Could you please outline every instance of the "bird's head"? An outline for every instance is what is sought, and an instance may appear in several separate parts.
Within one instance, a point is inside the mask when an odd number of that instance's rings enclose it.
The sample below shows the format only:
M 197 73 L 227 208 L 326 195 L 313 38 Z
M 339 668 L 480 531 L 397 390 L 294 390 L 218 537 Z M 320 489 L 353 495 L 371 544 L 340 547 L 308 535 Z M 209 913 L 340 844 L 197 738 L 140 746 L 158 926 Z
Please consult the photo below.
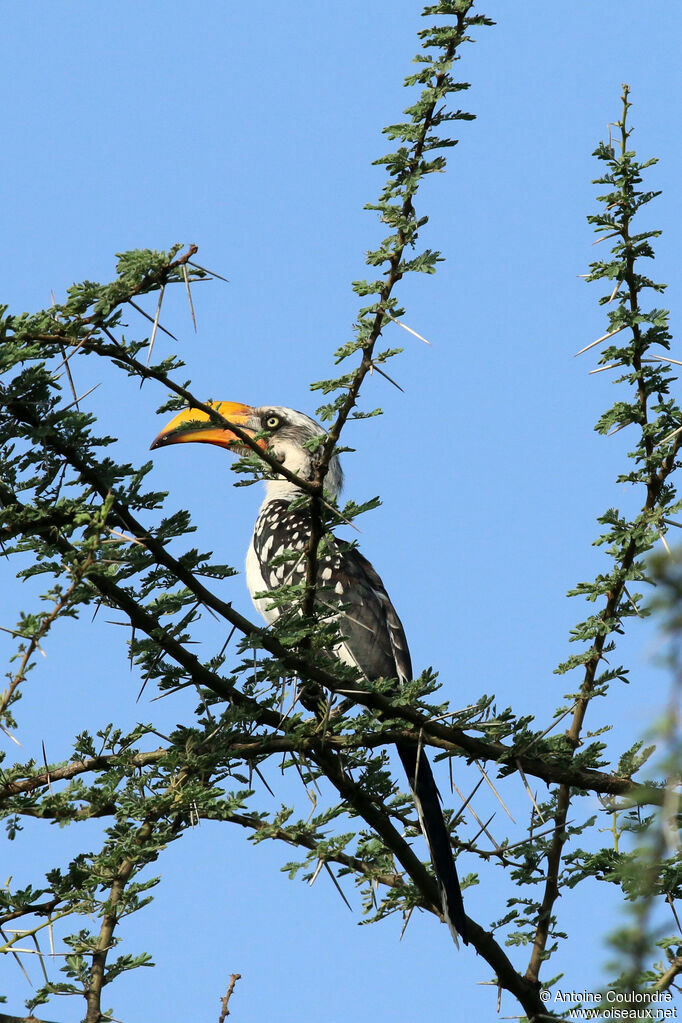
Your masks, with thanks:
M 306 480 L 313 480 L 320 449 L 314 443 L 326 434 L 321 426 L 305 414 L 286 407 L 276 406 L 253 407 L 239 403 L 222 401 L 206 403 L 228 421 L 256 440 L 259 447 L 270 452 L 277 460 L 293 473 Z M 250 450 L 230 428 L 213 421 L 206 412 L 196 409 L 188 408 L 176 415 L 162 430 L 151 444 L 151 450 L 177 443 L 196 442 L 210 443 L 242 454 Z M 334 497 L 341 491 L 342 473 L 338 459 L 335 454 L 331 459 L 325 481 L 325 487 Z M 268 496 L 296 495 L 296 487 L 289 480 L 273 475 L 267 482 Z

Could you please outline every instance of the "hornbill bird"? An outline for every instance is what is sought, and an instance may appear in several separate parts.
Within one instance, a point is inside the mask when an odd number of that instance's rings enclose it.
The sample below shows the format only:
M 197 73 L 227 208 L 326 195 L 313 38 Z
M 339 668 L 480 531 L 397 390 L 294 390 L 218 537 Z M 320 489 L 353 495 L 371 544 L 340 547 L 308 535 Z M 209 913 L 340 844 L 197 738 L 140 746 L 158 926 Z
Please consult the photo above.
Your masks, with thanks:
M 315 598 L 318 609 L 331 613 L 342 640 L 334 652 L 341 661 L 358 669 L 368 680 L 397 679 L 399 686 L 412 680 L 412 664 L 403 626 L 380 578 L 370 563 L 351 545 L 330 536 L 318 553 Z M 266 481 L 266 491 L 246 558 L 246 579 L 253 603 L 269 625 L 279 616 L 280 610 L 267 595 L 288 582 L 303 583 L 307 566 L 304 554 L 311 532 L 310 512 L 299 500 L 303 492 L 295 483 L 272 470 Z M 454 938 L 468 943 L 467 923 L 449 836 L 441 809 L 439 794 L 428 759 L 417 741 L 402 740 L 395 745 L 407 776 L 439 885 L 443 914 Z M 281 406 L 254 407 L 232 402 L 208 402 L 209 406 L 244 432 L 298 478 L 312 481 L 317 466 L 315 444 L 324 434 L 323 428 L 303 413 Z M 151 449 L 183 442 L 204 442 L 242 452 L 250 450 L 232 430 L 215 422 L 206 412 L 190 408 L 176 415 L 153 441 Z M 335 498 L 342 486 L 342 472 L 336 455 L 331 456 L 325 478 L 325 489 Z M 301 552 L 297 560 L 282 559 L 284 553 Z

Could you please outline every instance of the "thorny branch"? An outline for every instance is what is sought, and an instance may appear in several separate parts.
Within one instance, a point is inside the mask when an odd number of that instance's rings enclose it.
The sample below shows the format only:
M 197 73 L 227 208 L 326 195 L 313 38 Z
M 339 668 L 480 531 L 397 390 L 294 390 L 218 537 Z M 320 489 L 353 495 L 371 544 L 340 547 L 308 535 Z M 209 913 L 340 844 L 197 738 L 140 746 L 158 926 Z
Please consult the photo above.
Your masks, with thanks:
M 83 458 L 79 451 L 62 438 L 54 438 L 54 447 L 102 497 L 112 501 L 111 515 L 119 525 L 147 547 L 158 563 L 171 571 L 203 604 L 222 616 L 245 635 L 255 637 L 260 645 L 293 672 L 335 692 L 348 692 L 349 683 L 310 658 L 298 655 L 290 648 L 285 646 L 268 630 L 257 626 L 215 595 L 169 552 L 132 514 L 122 501 L 111 495 L 108 483 L 100 477 L 95 467 Z M 382 694 L 357 690 L 352 696 L 355 702 L 392 717 L 397 713 L 423 734 L 423 740 L 453 751 L 462 751 L 475 759 L 521 764 L 525 773 L 548 782 L 565 780 L 570 785 L 611 795 L 628 795 L 638 790 L 629 779 L 611 776 L 592 769 L 576 769 L 567 764 L 519 753 L 503 743 L 486 741 L 470 735 L 463 730 L 431 721 L 416 709 L 402 705 L 397 710 L 393 701 Z M 133 614 L 141 611 L 138 604 L 107 578 L 99 575 L 97 585 L 118 606 L 127 612 L 135 625 Z M 236 698 L 236 690 L 202 666 L 205 679 L 199 682 L 223 697 Z M 32 409 L 14 403 L 13 411 L 17 418 L 37 427 L 37 417 Z M 175 652 L 166 651 L 176 658 L 180 650 L 199 664 L 197 660 L 169 637 L 164 639 L 174 644 Z M 16 494 L 7 493 L 7 503 L 21 507 Z M 59 545 L 61 538 L 51 529 L 51 539 Z M 277 727 L 277 715 L 272 715 L 267 723 Z M 75 549 L 67 544 L 64 550 L 72 554 Z M 40 532 L 37 524 L 31 524 L 33 532 Z M 88 577 L 93 584 L 95 577 L 90 571 Z M 655 792 L 648 792 L 648 797 L 655 798 Z
M 12 678 L 7 688 L 0 696 L 0 716 L 1 718 L 9 705 L 18 686 L 25 680 L 27 668 L 33 656 L 40 647 L 40 640 L 45 637 L 56 620 L 69 605 L 73 594 L 92 561 L 91 555 L 85 562 L 72 572 L 73 582 L 64 594 L 57 600 L 51 612 L 42 618 L 38 627 L 30 636 L 20 637 L 29 640 L 24 652 L 18 669 Z
M 630 317 L 628 322 L 633 338 L 631 359 L 642 434 L 642 442 L 647 462 L 651 462 L 655 447 L 654 440 L 649 430 L 648 397 L 643 370 L 643 354 L 649 343 L 642 335 L 639 301 L 641 283 L 635 271 L 636 250 L 630 231 L 630 222 L 633 215 L 627 190 L 633 187 L 623 174 L 621 185 L 620 220 L 613 235 L 618 235 L 622 241 L 625 265 L 622 279 L 617 281 L 612 296 L 616 295 L 621 284 L 626 284 Z M 546 882 L 526 978 L 537 981 L 550 933 L 553 907 L 560 894 L 559 879 L 563 848 L 567 838 L 566 825 L 572 794 L 571 784 L 564 779 L 559 788 L 554 818 L 555 830 L 547 856 Z M 597 671 L 604 656 L 609 630 L 605 626 L 594 638 L 566 738 L 574 751 L 578 749 L 587 709 L 595 690 Z M 646 499 L 642 508 L 642 518 L 647 519 L 658 507 L 665 484 L 677 466 L 677 459 L 682 443 L 682 435 L 678 434 L 658 466 L 652 465 L 646 480 Z M 617 618 L 621 599 L 627 594 L 626 581 L 637 557 L 641 552 L 641 539 L 632 536 L 624 552 L 601 614 L 601 621 L 605 623 Z M 626 126 L 629 87 L 624 86 L 622 119 L 618 124 L 621 131 L 620 148 L 621 158 L 626 159 L 629 132 Z M 612 331 L 601 340 L 607 339 L 618 331 Z
M 349 778 L 338 754 L 333 752 L 322 737 L 311 745 L 309 755 L 312 762 L 319 766 L 338 793 L 380 837 L 418 888 L 426 897 L 431 908 L 440 916 L 440 896 L 434 879 L 396 829 L 385 812 L 366 794 L 362 787 Z M 153 638 L 163 649 L 188 671 L 195 681 L 236 704 L 248 707 L 252 720 L 279 728 L 287 728 L 280 715 L 261 706 L 213 673 L 164 630 L 156 618 L 145 610 L 109 577 L 90 569 L 86 577 L 109 602 L 123 610 L 137 629 Z M 496 971 L 501 983 L 515 993 L 527 1011 L 542 1011 L 537 986 L 520 978 L 507 956 L 489 933 L 469 918 L 472 944 Z M 100 980 L 115 921 L 115 913 L 104 919 L 98 948 L 91 1001 L 93 1006 L 99 1003 Z M 116 882 L 115 896 L 119 899 L 134 866 L 126 861 Z M 66 555 L 74 555 L 75 549 L 63 537 L 53 537 L 52 542 Z
M 682 956 L 677 956 L 672 962 L 667 970 L 654 986 L 654 989 L 658 991 L 665 991 L 670 989 L 676 977 L 682 975 Z
M 417 904 L 438 916 L 440 901 L 434 880 L 400 832 L 404 819 L 352 778 L 347 767 L 348 752 L 361 748 L 377 748 L 408 736 L 450 754 L 496 763 L 507 772 L 518 770 L 559 787 L 532 954 L 525 977 L 519 975 L 498 942 L 474 921 L 468 920 L 472 944 L 494 970 L 499 985 L 514 993 L 532 1021 L 556 1018 L 545 1013 L 539 995 L 539 970 L 546 956 L 553 907 L 558 896 L 568 814 L 574 789 L 624 796 L 633 802 L 662 803 L 665 790 L 571 763 L 580 744 L 587 706 L 597 686 L 597 670 L 605 654 L 606 630 L 595 637 L 566 737 L 569 749 L 560 754 L 539 745 L 544 732 L 519 750 L 512 744 L 480 738 L 463 729 L 432 720 L 418 707 L 403 706 L 384 694 L 357 689 L 329 665 L 315 661 L 303 643 L 297 651 L 281 643 L 275 635 L 254 625 L 200 583 L 189 568 L 169 553 L 161 539 L 144 528 L 91 460 L 56 427 L 50 433 L 50 446 L 111 509 L 110 519 L 140 544 L 199 601 L 249 637 L 296 676 L 335 693 L 352 694 L 354 703 L 396 723 L 372 735 L 329 735 L 311 718 L 290 727 L 287 719 L 208 667 L 163 627 L 160 616 L 150 612 L 93 559 L 84 562 L 71 588 L 43 620 L 27 654 L 29 660 L 43 634 L 65 609 L 75 587 L 83 581 L 94 588 L 106 603 L 123 611 L 136 631 L 152 639 L 191 681 L 243 711 L 252 725 L 265 733 L 230 737 L 230 756 L 252 764 L 273 753 L 303 753 L 328 780 L 352 813 L 368 823 L 421 894 Z M 370 331 L 361 343 L 362 360 L 347 386 L 348 392 L 322 446 L 314 480 L 299 479 L 241 429 L 158 370 L 144 365 L 121 346 L 109 329 L 113 320 L 101 312 L 72 320 L 79 348 L 113 359 L 142 380 L 154 379 L 218 424 L 227 426 L 270 470 L 294 482 L 309 498 L 313 528 L 307 552 L 306 593 L 301 610 L 309 617 L 314 609 L 318 546 L 325 532 L 322 509 L 325 474 L 366 376 L 373 366 L 374 350 L 388 311 L 394 285 L 401 279 L 404 250 L 417 236 L 411 190 L 402 202 L 401 217 L 411 230 L 399 226 Z M 87 1020 L 99 1022 L 106 963 L 125 890 L 139 861 L 131 855 L 118 863 L 93 958 Z M 34 792 L 50 784 L 107 769 L 117 761 L 113 755 L 86 758 L 24 778 L 15 778 L 0 788 L 0 800 Z M 44 537 L 71 563 L 78 563 L 79 548 L 65 539 L 60 509 L 48 509 L 41 520 L 5 528 L 5 539 L 22 532 Z M 633 360 L 642 424 L 648 426 L 647 394 L 642 378 L 642 335 L 636 317 L 638 311 L 634 261 L 630 251 L 626 272 L 635 351 Z M 218 818 L 313 851 L 318 848 L 316 834 L 271 827 L 254 815 L 225 812 Z M 680 435 L 648 479 L 643 513 L 654 513 L 682 444 Z M 325 859 L 395 889 L 406 882 L 402 873 L 371 868 L 360 858 L 339 851 L 327 854 Z M 619 561 L 620 579 L 609 592 L 601 615 L 603 623 L 617 617 L 627 575 L 641 550 L 633 539 Z M 143 277 L 122 302 L 153 288 L 163 289 L 175 270 L 185 267 L 197 250 L 193 245 L 186 254 Z M 425 117 L 409 157 L 411 171 L 417 176 L 437 109 L 435 99 Z M 31 404 L 9 401 L 10 411 L 39 438 L 46 425 Z M 166 749 L 127 755 L 131 767 L 162 766 Z M 457 13 L 457 35 L 449 42 L 444 59 L 450 60 L 462 39 L 470 4 L 462 2 Z M 45 344 L 74 345 L 73 336 L 58 332 L 33 339 Z M 5 710 L 29 663 L 25 657 L 0 707 Z M 140 850 L 151 837 L 155 821 L 145 820 L 135 835 Z M 657 986 L 667 988 L 682 969 L 676 958 Z M 110 814 L 115 806 L 103 803 L 93 810 L 84 805 L 82 817 Z M 58 906 L 54 900 L 27 908 L 26 913 L 50 913 Z M 1 484 L 2 502 L 20 509 L 19 499 Z M 227 1003 L 239 974 L 235 974 L 224 1000 L 221 1020 L 228 1014 Z M 651 460 L 656 445 L 645 430 L 645 453 Z M 626 248 L 630 240 L 627 219 L 621 232 Z M 434 83 L 436 94 L 447 72 L 441 72 Z M 112 343 L 103 343 L 95 334 L 100 329 Z M 0 921 L 17 918 L 21 911 L 13 910 Z M 48 808 L 40 816 L 59 817 Z M 175 826 L 185 826 L 179 814 Z M 623 147 L 627 137 L 623 120 Z
M 361 361 L 348 388 L 348 393 L 323 444 L 321 456 L 317 462 L 315 476 L 318 493 L 313 495 L 310 504 L 311 531 L 306 550 L 306 591 L 301 613 L 307 618 L 312 614 L 315 601 L 319 544 L 324 534 L 320 493 L 334 452 L 339 442 L 342 430 L 356 404 L 362 384 L 373 366 L 374 350 L 384 325 L 390 317 L 386 313 L 394 287 L 404 274 L 400 269 L 406 247 L 414 242 L 417 236 L 412 190 L 406 188 L 395 239 L 388 261 L 386 280 L 381 289 L 371 331 L 363 343 Z M 449 65 L 463 40 L 468 15 L 474 0 L 469 4 L 462 5 L 456 17 L 456 30 L 446 48 L 443 57 L 444 68 L 435 75 L 432 87 L 433 100 L 423 113 L 419 134 L 408 159 L 408 175 L 417 178 L 427 138 L 433 127 L 438 104 L 442 101 L 441 90 L 447 78 Z M 412 226 L 409 234 L 405 227 L 406 222 Z
M 222 1000 L 221 1005 L 221 1011 L 218 1023 L 224 1023 L 226 1017 L 230 1014 L 228 1006 L 237 981 L 241 979 L 241 974 L 237 973 L 231 975 L 229 985 L 225 995 Z
M 432 721 L 414 708 L 401 705 L 398 710 L 392 700 L 377 693 L 359 691 L 353 695 L 354 701 L 375 711 L 395 717 L 397 713 L 421 733 L 424 743 L 455 752 L 462 752 L 475 759 L 508 763 L 519 762 L 526 772 L 548 783 L 564 781 L 575 787 L 614 796 L 641 795 L 652 802 L 661 801 L 655 790 L 636 785 L 629 779 L 603 773 L 591 768 L 577 768 L 565 763 L 517 753 L 504 743 L 487 741 L 470 736 L 463 729 Z M 261 646 L 293 672 L 312 679 L 332 692 L 349 692 L 349 682 L 309 659 L 297 656 L 271 633 L 245 618 L 198 581 L 164 546 L 149 534 L 120 501 L 113 499 L 111 511 L 119 523 L 147 547 L 157 563 L 169 569 L 205 605 L 234 625 L 245 635 L 257 637 Z M 134 625 L 144 631 L 153 630 L 150 637 L 157 641 L 163 635 L 167 653 L 189 670 L 197 681 L 225 699 L 237 700 L 241 697 L 236 688 L 203 666 L 176 641 L 167 635 L 161 624 L 153 621 L 125 591 L 108 578 L 90 571 L 87 577 L 114 606 L 126 611 Z M 59 452 L 69 459 L 82 476 L 105 498 L 110 494 L 105 482 L 99 479 L 93 468 L 73 450 L 59 442 Z M 50 529 L 50 539 L 61 546 L 62 552 L 72 554 L 77 550 Z M 281 716 L 271 712 L 263 716 L 263 723 L 278 727 Z M 11 494 L 11 503 L 20 507 L 16 494 Z M 30 416 L 29 410 L 16 410 L 17 414 Z M 257 710 L 250 700 L 246 702 L 249 709 Z M 32 524 L 33 532 L 40 532 L 38 525 Z

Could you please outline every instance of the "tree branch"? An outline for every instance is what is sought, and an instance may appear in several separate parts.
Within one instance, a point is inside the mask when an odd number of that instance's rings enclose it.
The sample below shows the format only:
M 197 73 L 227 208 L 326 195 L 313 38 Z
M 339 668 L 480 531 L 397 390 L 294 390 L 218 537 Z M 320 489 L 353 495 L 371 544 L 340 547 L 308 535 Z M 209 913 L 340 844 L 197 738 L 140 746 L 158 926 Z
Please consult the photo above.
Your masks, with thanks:
M 452 752 L 462 752 L 474 759 L 498 762 L 514 769 L 518 760 L 525 773 L 547 782 L 564 782 L 576 788 L 612 795 L 622 795 L 657 803 L 663 799 L 653 787 L 634 784 L 629 778 L 606 774 L 590 768 L 576 768 L 559 759 L 548 760 L 515 751 L 512 746 L 471 736 L 461 729 L 432 721 L 419 710 L 405 705 L 396 706 L 394 701 L 381 694 L 359 690 L 353 692 L 353 701 L 390 718 L 398 717 L 411 723 L 422 736 L 422 741 Z M 257 626 L 215 595 L 148 533 L 127 508 L 114 498 L 112 510 L 120 524 L 146 546 L 157 562 L 172 572 L 194 595 L 200 602 L 222 616 L 246 635 L 255 637 L 260 645 L 288 669 L 335 692 L 349 693 L 349 682 L 316 664 L 313 659 L 300 656 L 282 644 L 270 630 Z M 150 616 L 108 577 L 89 570 L 88 579 L 105 597 L 128 614 L 134 624 L 142 630 L 153 629 L 151 637 L 158 642 L 160 632 L 165 636 L 165 651 L 190 671 L 195 681 L 228 700 L 243 699 L 238 690 L 206 668 L 171 637 L 166 636 L 162 625 Z M 111 492 L 89 464 L 76 457 L 73 463 L 85 480 L 105 499 Z M 77 549 L 51 529 L 48 538 L 65 553 L 73 554 Z M 280 716 L 271 711 L 263 716 L 262 721 L 278 729 Z M 74 453 L 64 444 L 60 443 L 60 453 L 66 458 Z M 255 705 L 245 697 L 243 705 L 255 710 Z M 16 495 L 12 494 L 12 504 L 22 508 Z M 32 532 L 44 532 L 32 523 Z

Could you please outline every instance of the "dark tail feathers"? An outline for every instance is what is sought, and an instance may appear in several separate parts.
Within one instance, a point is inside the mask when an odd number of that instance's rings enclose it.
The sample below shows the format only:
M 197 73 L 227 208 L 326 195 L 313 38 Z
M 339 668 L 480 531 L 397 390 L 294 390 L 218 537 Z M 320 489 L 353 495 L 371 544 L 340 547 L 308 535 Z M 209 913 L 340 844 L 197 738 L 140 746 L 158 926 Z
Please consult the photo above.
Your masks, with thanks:
M 432 862 L 440 888 L 443 913 L 456 942 L 458 934 L 466 946 L 468 942 L 467 926 L 460 886 L 448 834 L 443 817 L 438 790 L 429 762 L 422 749 L 413 743 L 397 743 L 397 750 L 407 776 L 418 813 L 422 829 L 428 845 Z

